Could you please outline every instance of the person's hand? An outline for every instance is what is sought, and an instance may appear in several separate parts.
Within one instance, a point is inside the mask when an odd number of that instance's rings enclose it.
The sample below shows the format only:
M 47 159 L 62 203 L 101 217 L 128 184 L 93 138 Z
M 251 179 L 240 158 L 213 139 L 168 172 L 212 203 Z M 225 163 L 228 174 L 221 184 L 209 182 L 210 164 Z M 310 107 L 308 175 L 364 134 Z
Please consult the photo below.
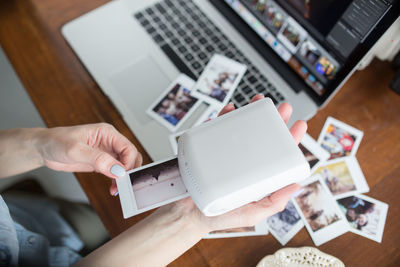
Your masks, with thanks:
M 132 169 L 138 167 L 142 164 L 142 157 L 133 144 L 125 137 L 116 130 L 112 125 L 104 123 L 92 124 L 68 127 L 63 127 L 44 129 L 38 133 L 38 139 L 36 146 L 43 161 L 43 165 L 54 170 L 69 172 L 96 172 L 101 173 L 113 179 L 109 194 L 115 195 L 117 191 L 116 185 L 114 179 L 125 175 L 126 170 Z
M 287 203 L 293 194 L 297 192 L 301 187 L 296 184 L 292 184 L 281 189 L 264 198 L 259 201 L 251 203 L 219 216 L 211 217 L 204 216 L 200 210 L 199 210 L 190 197 L 184 199 L 163 207 L 159 209 L 165 208 L 191 218 L 190 221 L 198 224 L 198 226 L 204 229 L 208 232 L 218 230 L 241 227 L 254 226 L 262 220 L 276 213 L 281 211 L 286 207 Z M 297 143 L 299 143 L 306 132 L 307 128 L 307 124 L 303 121 L 297 121 L 290 129 L 291 134 Z M 292 108 L 288 103 L 283 103 L 278 109 L 279 112 L 283 120 L 287 123 L 292 113 Z M 219 115 L 220 116 L 234 110 L 235 108 L 233 104 L 229 104 L 223 108 Z M 253 102 L 263 98 L 263 95 L 256 95 L 251 102 Z

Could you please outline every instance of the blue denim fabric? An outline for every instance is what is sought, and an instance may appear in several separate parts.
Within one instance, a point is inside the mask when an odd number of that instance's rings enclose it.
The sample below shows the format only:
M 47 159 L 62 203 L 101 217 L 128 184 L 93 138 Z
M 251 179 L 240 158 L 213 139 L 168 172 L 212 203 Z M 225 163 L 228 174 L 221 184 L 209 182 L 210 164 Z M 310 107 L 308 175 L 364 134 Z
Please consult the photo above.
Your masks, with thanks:
M 81 258 L 77 252 L 83 247 L 82 242 L 74 231 L 60 215 L 56 204 L 45 198 L 20 195 L 8 195 L 3 198 L 0 195 L 0 266 L 70 266 Z

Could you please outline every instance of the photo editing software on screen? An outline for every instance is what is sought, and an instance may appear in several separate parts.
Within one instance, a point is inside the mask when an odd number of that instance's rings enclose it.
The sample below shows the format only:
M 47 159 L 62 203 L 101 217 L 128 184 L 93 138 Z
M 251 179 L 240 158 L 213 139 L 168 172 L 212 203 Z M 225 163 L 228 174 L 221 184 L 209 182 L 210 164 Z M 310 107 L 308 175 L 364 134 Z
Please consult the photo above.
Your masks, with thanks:
M 390 8 L 393 0 L 357 0 L 351 1 L 343 0 L 224 0 L 272 49 L 284 61 L 319 95 L 323 95 L 338 73 L 358 46 L 363 43 L 373 29 Z

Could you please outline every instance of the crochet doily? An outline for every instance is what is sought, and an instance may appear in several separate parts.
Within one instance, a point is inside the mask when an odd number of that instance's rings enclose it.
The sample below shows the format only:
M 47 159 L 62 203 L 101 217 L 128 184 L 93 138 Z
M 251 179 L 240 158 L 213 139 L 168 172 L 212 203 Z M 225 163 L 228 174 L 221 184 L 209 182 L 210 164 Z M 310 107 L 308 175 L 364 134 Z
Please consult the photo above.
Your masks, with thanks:
M 277 251 L 276 251 L 274 255 L 269 255 L 265 257 L 260 261 L 256 267 L 312 267 L 316 266 L 321 267 L 343 267 L 345 266 L 342 261 L 315 248 L 311 247 L 302 247 L 300 248 L 283 248 Z

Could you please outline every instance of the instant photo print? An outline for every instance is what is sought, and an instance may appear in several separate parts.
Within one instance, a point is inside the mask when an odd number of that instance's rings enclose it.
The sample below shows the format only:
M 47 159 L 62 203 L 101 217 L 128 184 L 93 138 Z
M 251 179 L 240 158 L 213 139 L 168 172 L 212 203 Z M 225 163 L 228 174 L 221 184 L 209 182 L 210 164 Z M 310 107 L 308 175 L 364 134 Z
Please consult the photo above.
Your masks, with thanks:
M 153 163 L 128 172 L 127 176 L 116 180 L 120 196 L 120 200 L 125 218 L 166 204 L 190 195 L 198 208 L 207 216 L 214 216 L 222 214 L 251 202 L 256 201 L 281 188 L 290 184 L 300 182 L 310 176 L 310 167 L 304 156 L 294 140 L 271 99 L 267 98 L 258 101 L 202 124 L 186 131 L 178 138 L 178 157 L 164 161 Z

